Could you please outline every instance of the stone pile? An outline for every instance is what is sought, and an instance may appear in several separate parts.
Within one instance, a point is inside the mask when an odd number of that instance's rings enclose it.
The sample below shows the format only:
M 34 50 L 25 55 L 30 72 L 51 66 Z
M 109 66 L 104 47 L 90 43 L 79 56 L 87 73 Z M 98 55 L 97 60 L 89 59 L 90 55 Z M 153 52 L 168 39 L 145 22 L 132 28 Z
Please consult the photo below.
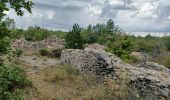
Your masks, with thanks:
M 111 76 L 113 80 L 117 80 L 118 79 L 117 77 L 121 76 L 119 72 L 126 73 L 127 76 L 129 80 L 128 82 L 130 82 L 127 84 L 134 86 L 139 90 L 141 95 L 146 96 L 144 95 L 148 95 L 152 94 L 157 100 L 160 97 L 162 97 L 166 99 L 170 99 L 170 73 L 153 69 L 154 68 L 149 69 L 144 67 L 136 67 L 129 64 L 124 64 L 119 58 L 112 54 L 104 51 L 92 49 L 78 50 L 69 49 L 67 50 L 63 50 L 62 54 L 61 55 L 62 62 L 66 64 L 70 64 L 82 72 L 88 74 L 94 74 L 100 77 L 109 76 Z
M 74 67 L 84 73 L 89 74 L 94 74 L 100 76 L 104 76 L 110 74 L 111 74 L 112 71 L 114 66 L 116 66 L 115 64 L 119 63 L 121 61 L 118 59 L 112 59 L 108 56 L 114 56 L 112 55 L 106 55 L 104 52 L 100 51 L 92 51 L 89 49 L 84 50 L 80 50 L 66 49 L 68 50 L 64 50 L 61 55 L 62 63 L 66 64 L 70 64 L 74 66 L 76 66 Z
M 31 42 L 24 39 L 25 38 L 18 39 L 13 42 L 12 43 L 12 48 L 19 48 L 25 51 L 30 50 L 38 50 L 46 48 L 51 49 L 59 49 L 64 47 L 64 40 L 62 39 L 60 39 L 55 36 L 50 36 L 52 37 L 48 37 L 48 38 L 41 41 L 35 42 Z

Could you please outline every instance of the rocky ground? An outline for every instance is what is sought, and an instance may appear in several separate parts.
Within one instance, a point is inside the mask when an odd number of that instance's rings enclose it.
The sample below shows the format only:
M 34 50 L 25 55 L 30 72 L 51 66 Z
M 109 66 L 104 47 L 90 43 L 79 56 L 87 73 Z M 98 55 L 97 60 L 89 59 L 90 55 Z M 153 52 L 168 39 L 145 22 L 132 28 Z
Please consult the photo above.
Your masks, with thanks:
M 161 99 L 166 100 L 170 100 L 170 70 L 167 68 L 161 65 L 159 65 L 153 62 L 146 62 L 146 64 L 132 65 L 124 63 L 122 60 L 114 55 L 103 50 L 105 47 L 95 44 L 95 46 L 87 46 L 85 50 L 66 49 L 62 51 L 60 59 L 56 59 L 45 57 L 34 55 L 23 55 L 20 57 L 16 59 L 16 63 L 24 68 L 29 77 L 33 82 L 34 86 L 45 95 L 44 91 L 50 91 L 46 93 L 52 93 L 56 91 L 57 91 L 55 86 L 51 83 L 47 83 L 40 77 L 44 75 L 44 69 L 49 70 L 47 69 L 55 68 L 59 66 L 63 66 L 67 64 L 71 65 L 82 74 L 84 75 L 95 76 L 96 80 L 103 82 L 104 82 L 105 78 L 110 79 L 113 81 L 118 82 L 118 84 L 123 84 L 118 86 L 120 87 L 124 86 L 128 87 L 128 91 L 130 91 L 135 92 L 135 96 L 129 95 L 130 99 L 128 100 L 136 100 L 136 98 L 143 98 L 140 100 L 159 100 Z M 52 69 L 54 70 L 50 70 L 52 74 L 52 71 L 58 69 Z M 44 86 L 48 88 L 45 90 Z M 55 45 L 57 45 L 56 41 L 55 40 Z M 37 47 L 36 50 L 38 50 Z M 110 86 L 113 87 L 115 86 Z M 79 87 L 82 88 L 84 87 Z
M 113 100 L 111 99 L 120 97 L 119 92 L 123 93 L 122 91 L 116 90 L 118 91 L 116 95 L 112 95 L 109 91 L 108 93 L 102 83 L 99 83 L 96 81 L 90 76 L 85 75 L 85 76 L 80 73 L 77 73 L 77 70 L 71 68 L 67 68 L 67 67 L 63 65 L 62 67 L 60 59 L 55 59 L 34 55 L 22 55 L 22 56 L 16 59 L 16 64 L 20 66 L 25 70 L 28 77 L 27 78 L 32 82 L 32 86 L 31 87 L 27 87 L 24 89 L 25 99 L 26 100 L 91 100 L 89 99 L 96 100 L 104 100 L 102 99 Z
M 62 60 L 49 58 L 45 57 L 42 57 L 34 55 L 30 55 L 26 56 L 22 55 L 22 56 L 16 59 L 16 63 L 18 63 L 18 64 L 23 66 L 27 74 L 35 74 L 37 71 L 42 70 L 45 68 L 50 67 L 54 67 L 60 65 L 61 61 Z

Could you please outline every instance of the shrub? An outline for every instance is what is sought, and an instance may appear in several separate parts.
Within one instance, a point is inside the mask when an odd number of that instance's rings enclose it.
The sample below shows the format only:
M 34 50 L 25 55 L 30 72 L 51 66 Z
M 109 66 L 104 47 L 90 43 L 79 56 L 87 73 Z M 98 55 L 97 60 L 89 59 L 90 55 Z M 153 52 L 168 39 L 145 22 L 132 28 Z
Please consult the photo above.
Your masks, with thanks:
M 1 64 L 0 67 L 0 100 L 20 100 L 24 99 L 22 97 L 22 93 L 20 89 L 28 85 L 31 85 L 30 80 L 29 82 L 26 78 L 26 76 L 23 70 L 18 67 L 14 66 L 9 66 Z
M 35 41 L 33 42 L 38 41 L 42 41 L 42 40 L 47 38 L 48 36 L 52 35 L 50 31 L 49 33 L 49 31 L 38 26 L 34 26 L 36 27 L 30 27 L 24 32 L 24 36 L 26 40 L 31 41 Z
M 13 55 L 17 57 L 20 57 L 22 55 L 23 51 L 24 50 L 19 49 L 15 49 L 17 50 L 13 51 Z
M 49 51 L 46 49 L 43 49 L 39 50 L 39 51 L 42 56 L 48 56 L 49 55 Z
M 10 49 L 10 41 L 8 37 L 1 38 L 0 36 L 0 54 L 5 54 L 9 53 Z M 1 34 L 1 33 L 0 32 L 0 34 Z
M 52 50 L 50 53 L 50 56 L 54 58 L 59 58 L 61 55 L 62 49 L 54 49 L 56 50 Z

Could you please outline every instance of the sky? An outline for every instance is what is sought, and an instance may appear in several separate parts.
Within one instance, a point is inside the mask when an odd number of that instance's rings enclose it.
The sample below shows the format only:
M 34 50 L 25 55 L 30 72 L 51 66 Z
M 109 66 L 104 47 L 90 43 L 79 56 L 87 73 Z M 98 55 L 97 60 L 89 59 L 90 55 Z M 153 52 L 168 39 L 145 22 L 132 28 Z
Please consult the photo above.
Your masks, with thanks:
M 72 26 L 75 23 L 79 23 L 81 27 L 85 27 L 89 25 L 90 24 L 102 23 L 106 23 L 108 19 L 112 19 L 115 23 L 115 24 L 120 26 L 124 31 L 129 32 L 170 32 L 170 0 L 32 0 L 35 4 L 32 10 L 32 14 L 30 14 L 26 12 L 24 16 L 20 17 L 16 16 L 13 11 L 8 12 L 8 16 L 16 20 L 16 26 L 20 28 L 26 28 L 29 26 L 33 26 L 37 25 L 48 29 L 63 30 L 69 30 Z

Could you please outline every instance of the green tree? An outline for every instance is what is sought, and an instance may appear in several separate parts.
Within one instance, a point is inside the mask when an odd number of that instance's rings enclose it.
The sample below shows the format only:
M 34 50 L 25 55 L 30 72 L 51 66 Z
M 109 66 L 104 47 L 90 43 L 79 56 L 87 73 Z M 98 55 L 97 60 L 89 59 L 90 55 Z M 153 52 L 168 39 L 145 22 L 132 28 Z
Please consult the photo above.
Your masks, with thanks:
M 107 27 L 106 25 L 107 29 L 107 31 L 110 35 L 111 34 L 114 32 L 114 24 L 113 20 L 110 19 L 107 23 Z
M 21 100 L 23 99 L 21 95 L 20 88 L 26 85 L 25 83 L 28 83 L 25 81 L 27 81 L 26 77 L 22 70 L 18 67 L 16 67 L 12 65 L 8 65 L 8 66 L 4 64 L 3 60 L 1 60 L 0 65 L 0 100 Z M 5 15 L 6 17 L 5 11 L 9 11 L 10 9 L 14 9 L 17 14 L 17 15 L 21 16 L 24 14 L 23 9 L 25 9 L 30 12 L 31 12 L 31 8 L 33 4 L 32 1 L 22 0 L 0 0 L 0 56 L 3 56 L 4 54 L 8 54 L 10 50 L 10 39 L 9 34 L 10 22 L 11 24 L 12 20 L 4 20 Z
M 72 31 L 71 31 L 66 35 L 65 40 L 65 44 L 66 42 L 65 46 L 66 48 L 79 49 L 83 48 L 83 40 L 81 34 L 81 29 L 79 25 L 78 24 L 74 24 L 73 27 Z
M 8 38 L 9 38 L 9 29 L 11 25 L 11 23 L 15 22 L 14 21 L 8 18 L 5 21 L 4 18 L 6 16 L 5 11 L 9 11 L 10 9 L 14 9 L 17 14 L 17 15 L 22 16 L 24 14 L 23 9 L 23 8 L 27 10 L 27 11 L 31 13 L 31 8 L 33 4 L 33 2 L 32 1 L 22 0 L 0 0 L 0 53 L 1 55 L 5 53 L 6 54 L 8 50 L 7 48 L 9 48 L 10 42 Z
M 92 25 L 90 24 L 87 28 L 87 32 L 90 33 L 92 32 Z
M 5 15 L 6 17 L 5 11 L 9 11 L 11 8 L 14 9 L 17 14 L 17 15 L 22 16 L 24 13 L 23 8 L 27 10 L 27 11 L 31 13 L 31 9 L 33 5 L 33 2 L 31 0 L 27 1 L 29 0 L 0 0 L 0 22 L 4 17 Z

